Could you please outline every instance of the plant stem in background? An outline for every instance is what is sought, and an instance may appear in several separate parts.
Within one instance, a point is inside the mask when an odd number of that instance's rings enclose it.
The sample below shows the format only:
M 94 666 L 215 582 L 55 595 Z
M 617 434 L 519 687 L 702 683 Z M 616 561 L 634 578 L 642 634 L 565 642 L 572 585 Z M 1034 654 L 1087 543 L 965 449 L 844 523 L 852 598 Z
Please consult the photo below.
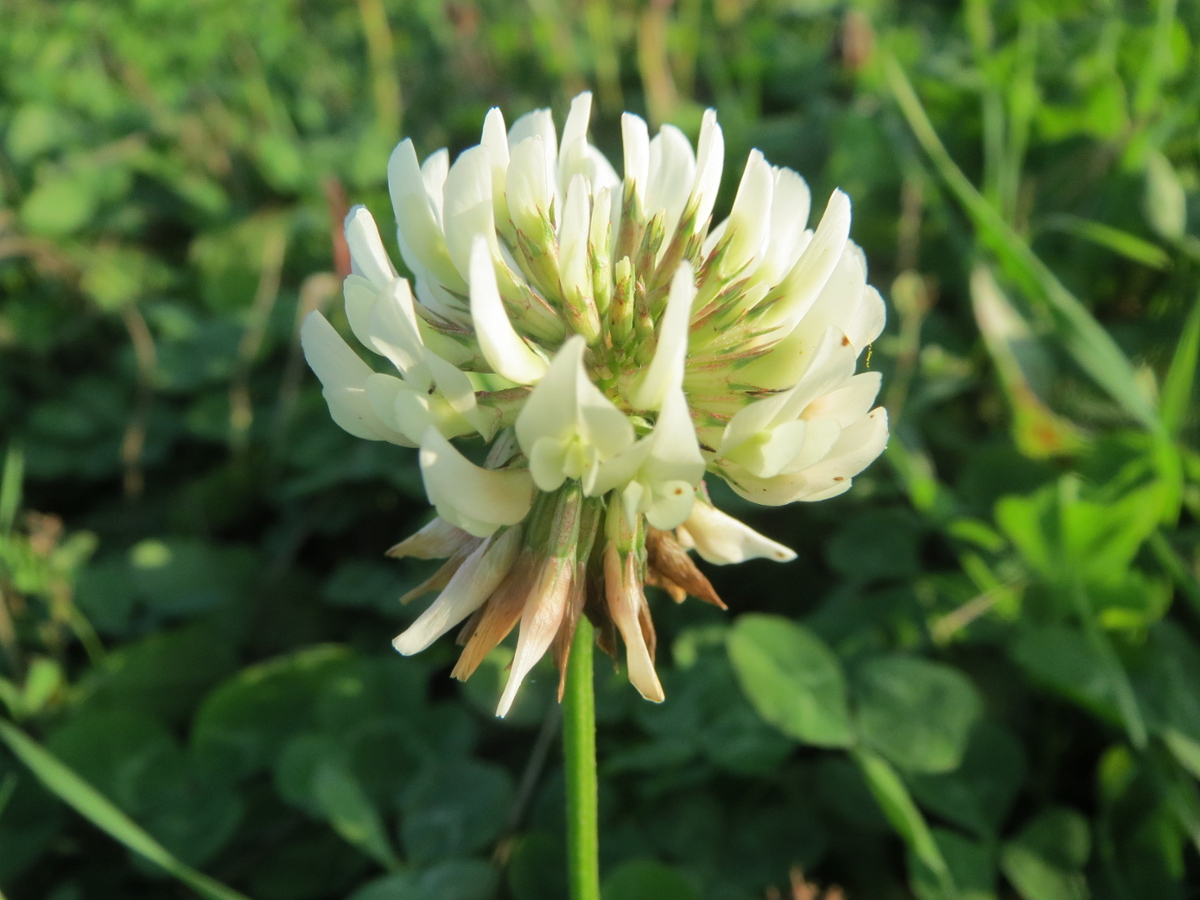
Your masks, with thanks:
M 569 897 L 573 900 L 600 900 L 598 855 L 597 788 L 593 670 L 593 627 L 586 617 L 581 615 L 570 652 L 563 703 L 563 738 L 566 784 Z

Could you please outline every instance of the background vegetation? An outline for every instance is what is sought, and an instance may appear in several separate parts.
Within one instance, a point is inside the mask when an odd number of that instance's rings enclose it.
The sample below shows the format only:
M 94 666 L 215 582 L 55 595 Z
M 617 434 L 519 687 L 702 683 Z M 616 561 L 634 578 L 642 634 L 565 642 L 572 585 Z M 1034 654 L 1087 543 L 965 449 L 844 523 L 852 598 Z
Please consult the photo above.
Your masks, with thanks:
M 1176 899 L 1200 895 L 1200 454 L 1200 413 L 1191 395 L 1200 341 L 1200 5 L 1172 0 L 866 0 L 849 5 L 821 0 L 235 0 L 0 0 L 0 429 L 7 452 L 0 504 L 0 888 L 11 900 L 250 896 L 259 900 L 552 900 L 563 896 L 561 780 L 550 672 L 532 679 L 508 722 L 490 717 L 507 657 L 501 649 L 465 688 L 449 680 L 450 645 L 404 660 L 387 643 L 418 611 L 396 601 L 425 571 L 381 554 L 428 515 L 411 451 L 354 440 L 334 426 L 296 348 L 296 325 L 308 308 L 339 310 L 340 220 L 348 202 L 365 202 L 386 222 L 385 159 L 396 140 L 410 134 L 422 153 L 472 144 L 489 105 L 514 115 L 594 89 L 594 141 L 619 160 L 619 111 L 628 108 L 695 133 L 704 105 L 717 107 L 729 146 L 723 210 L 751 146 L 808 176 L 818 205 L 838 185 L 855 201 L 854 230 L 891 309 L 868 365 L 882 371 L 894 432 L 889 452 L 842 499 L 755 514 L 714 485 L 718 502 L 799 550 L 799 561 L 710 572 L 732 612 L 653 598 L 667 703 L 648 705 L 608 665 L 598 667 L 604 864 L 607 900 L 741 900 L 813 896 L 792 869 L 855 900 Z

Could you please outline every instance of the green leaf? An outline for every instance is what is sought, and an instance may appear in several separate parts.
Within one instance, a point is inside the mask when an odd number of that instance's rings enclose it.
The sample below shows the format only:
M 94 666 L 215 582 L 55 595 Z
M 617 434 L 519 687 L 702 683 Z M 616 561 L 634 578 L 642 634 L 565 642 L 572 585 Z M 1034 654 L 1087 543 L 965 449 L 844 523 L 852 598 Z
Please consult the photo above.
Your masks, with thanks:
M 852 743 L 845 679 L 839 661 L 829 648 L 809 630 L 782 617 L 756 614 L 740 616 L 728 637 L 728 652 L 743 691 L 763 719 L 799 741 L 826 747 L 845 747 Z
M 601 893 L 603 900 L 700 900 L 700 895 L 694 886 L 675 869 L 652 860 L 631 860 L 623 863 L 608 874 L 603 883 Z
M 1054 808 L 1042 812 L 1015 838 L 1004 845 L 1001 852 L 1001 869 L 1024 900 L 1085 900 L 1089 895 L 1086 879 L 1082 871 L 1090 854 L 1090 834 L 1087 821 L 1078 812 L 1065 808 Z
M 1187 219 L 1186 194 L 1178 175 L 1170 162 L 1161 152 L 1153 151 L 1147 155 L 1145 191 L 1143 198 L 1143 211 L 1150 226 L 1162 237 L 1171 241 L 1179 241 L 1184 237 Z
M 495 894 L 497 875 L 494 867 L 481 860 L 447 860 L 420 872 L 404 872 L 377 879 L 354 892 L 347 900 L 490 900 Z
M 315 772 L 313 790 L 324 815 L 338 834 L 389 870 L 398 867 L 398 861 L 389 843 L 381 816 L 365 795 L 362 788 L 354 776 L 335 760 L 327 759 L 318 764 Z
M 85 178 L 71 175 L 56 175 L 41 181 L 26 198 L 20 209 L 21 220 L 30 233 L 41 236 L 59 238 L 69 235 L 83 227 L 94 216 L 96 203 L 90 184 Z
M 334 672 L 353 658 L 345 648 L 329 645 L 319 645 L 245 669 L 213 691 L 205 700 L 195 718 L 192 737 L 195 754 L 208 765 L 234 779 L 244 777 L 270 765 L 289 737 L 309 729 L 313 719 L 313 701 L 319 686 Z
M 855 671 L 856 723 L 860 740 L 902 768 L 914 772 L 945 772 L 956 768 L 962 759 L 972 727 L 980 712 L 981 702 L 972 683 L 954 668 L 922 659 L 897 655 L 870 658 Z
M 1160 411 L 1166 432 L 1173 437 L 1178 437 L 1190 414 L 1194 414 L 1191 403 L 1196 372 L 1200 358 L 1200 298 L 1194 301 L 1185 322 L 1161 391 L 1160 402 Z
M 248 900 L 244 896 L 181 862 L 111 802 L 43 747 L 6 721 L 0 720 L 0 738 L 9 748 L 38 778 L 46 788 L 111 837 L 160 867 L 210 900 Z
M 402 817 L 401 826 L 402 843 L 409 859 L 421 863 L 468 854 L 484 849 L 500 835 L 512 804 L 514 790 L 511 777 L 506 770 L 494 764 L 465 760 L 431 762 L 405 794 L 401 802 Z
M 856 749 L 853 754 L 865 777 L 872 794 L 895 831 L 899 834 L 909 849 L 929 872 L 945 894 L 952 897 L 957 893 L 947 863 L 924 818 L 910 796 L 899 775 L 883 757 L 865 749 Z
M 933 829 L 932 835 L 947 864 L 956 892 L 948 894 L 942 881 L 912 853 L 910 853 L 910 885 L 919 900 L 995 900 L 997 871 L 992 849 L 986 844 L 971 840 L 956 832 L 944 829 Z
M 978 837 L 984 839 L 997 835 L 1011 807 L 1026 772 L 1025 754 L 1021 742 L 1001 726 L 983 719 L 973 730 L 961 764 L 955 771 L 937 774 L 911 774 L 906 780 L 914 797 L 925 807 L 949 821 L 969 829 Z

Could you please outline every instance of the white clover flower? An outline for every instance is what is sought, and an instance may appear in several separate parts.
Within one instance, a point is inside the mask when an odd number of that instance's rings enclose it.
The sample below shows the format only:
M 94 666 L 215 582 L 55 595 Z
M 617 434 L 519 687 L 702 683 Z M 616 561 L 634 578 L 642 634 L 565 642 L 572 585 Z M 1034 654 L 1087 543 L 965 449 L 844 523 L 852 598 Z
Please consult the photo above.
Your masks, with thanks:
M 358 206 L 345 221 L 355 271 L 345 281 L 346 316 L 357 341 L 392 365 L 395 374 L 376 373 L 317 312 L 305 322 L 301 340 L 336 422 L 357 437 L 419 447 L 422 476 L 439 518 L 389 553 L 448 560 L 415 594 L 438 589 L 439 597 L 394 643 L 401 653 L 416 653 L 465 620 L 455 678 L 467 676 L 520 623 L 518 646 L 498 714 L 506 713 L 525 674 L 550 649 L 562 672 L 580 614 L 596 623 L 601 647 L 615 654 L 620 634 L 632 682 L 648 700 L 664 699 L 654 667 L 654 633 L 643 585 L 658 585 L 678 601 L 689 595 L 724 606 L 686 551 L 717 565 L 759 558 L 789 561 L 795 554 L 711 506 L 704 485 L 705 472 L 724 479 L 740 496 L 768 506 L 837 496 L 884 450 L 888 433 L 876 372 L 856 373 L 859 357 L 885 325 L 884 301 L 866 282 L 866 259 L 850 238 L 850 199 L 835 190 L 814 230 L 808 230 L 811 191 L 798 174 L 750 153 L 728 219 L 709 227 L 724 163 L 724 139 L 713 110 L 704 113 L 697 151 L 677 128 L 665 125 L 652 140 L 643 119 L 623 115 L 623 179 L 587 138 L 592 96 L 574 99 L 560 141 L 549 110 L 530 112 L 507 129 L 498 108 L 486 115 L 481 141 L 453 161 L 441 149 L 420 164 L 410 139 L 397 146 L 387 167 L 400 251 L 416 292 L 396 272 L 369 213 Z M 471 462 L 450 443 L 452 438 L 480 439 L 491 447 L 484 467 Z

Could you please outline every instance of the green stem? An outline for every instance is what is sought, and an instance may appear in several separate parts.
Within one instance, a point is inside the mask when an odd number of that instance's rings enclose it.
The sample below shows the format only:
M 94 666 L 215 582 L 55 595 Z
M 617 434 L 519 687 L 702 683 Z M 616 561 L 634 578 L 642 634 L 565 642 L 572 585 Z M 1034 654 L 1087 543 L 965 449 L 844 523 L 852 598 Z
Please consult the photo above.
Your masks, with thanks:
M 598 851 L 599 847 L 593 671 L 593 627 L 586 617 L 581 615 L 570 651 L 563 704 L 563 739 L 565 763 L 569 897 L 573 900 L 600 900 Z

